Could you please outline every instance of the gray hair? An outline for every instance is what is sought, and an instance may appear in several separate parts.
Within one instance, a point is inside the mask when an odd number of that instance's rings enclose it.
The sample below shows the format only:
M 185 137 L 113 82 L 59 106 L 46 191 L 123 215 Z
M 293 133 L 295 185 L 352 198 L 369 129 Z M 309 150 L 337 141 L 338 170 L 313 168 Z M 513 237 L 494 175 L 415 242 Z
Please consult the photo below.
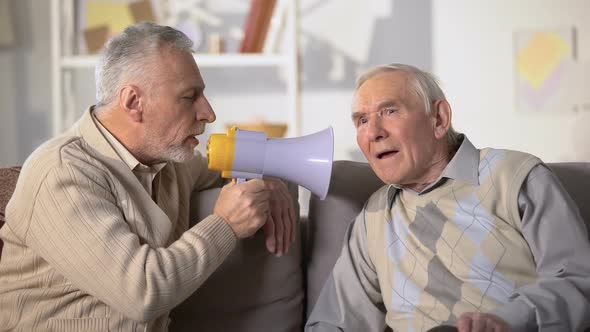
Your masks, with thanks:
M 142 22 L 128 27 L 120 34 L 110 39 L 103 49 L 95 69 L 96 97 L 97 108 L 109 104 L 114 101 L 119 90 L 127 78 L 139 77 L 150 70 L 146 67 L 150 58 L 158 53 L 160 48 L 165 45 L 190 52 L 194 43 L 183 33 L 173 28 L 148 22 Z
M 431 115 L 434 101 L 439 100 L 446 100 L 446 97 L 440 86 L 436 77 L 432 74 L 410 65 L 393 63 L 392 64 L 382 65 L 371 68 L 359 76 L 356 82 L 355 92 L 368 80 L 381 73 L 400 71 L 407 74 L 413 91 L 419 99 L 423 101 L 425 112 Z M 447 143 L 451 149 L 457 149 L 461 140 L 461 134 L 455 131 L 451 125 L 447 134 Z

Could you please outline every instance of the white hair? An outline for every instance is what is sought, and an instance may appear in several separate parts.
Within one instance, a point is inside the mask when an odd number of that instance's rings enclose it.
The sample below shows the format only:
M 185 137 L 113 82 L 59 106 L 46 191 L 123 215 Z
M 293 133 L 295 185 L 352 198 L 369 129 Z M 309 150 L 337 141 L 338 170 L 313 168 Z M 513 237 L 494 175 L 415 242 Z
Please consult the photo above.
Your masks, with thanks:
M 407 74 L 411 85 L 412 90 L 423 103 L 425 112 L 431 115 L 434 101 L 439 100 L 446 100 L 446 97 L 434 75 L 411 65 L 392 63 L 393 64 L 381 65 L 372 68 L 360 75 L 356 82 L 355 92 L 368 80 L 381 73 L 400 71 Z M 447 133 L 447 142 L 451 149 L 457 148 L 460 142 L 461 134 L 455 131 L 451 125 Z
M 97 109 L 114 101 L 120 89 L 128 78 L 136 78 L 150 71 L 149 64 L 150 58 L 157 54 L 163 45 L 190 52 L 194 43 L 183 33 L 173 28 L 148 22 L 142 22 L 128 27 L 120 34 L 110 39 L 103 49 L 95 69 L 96 95 Z

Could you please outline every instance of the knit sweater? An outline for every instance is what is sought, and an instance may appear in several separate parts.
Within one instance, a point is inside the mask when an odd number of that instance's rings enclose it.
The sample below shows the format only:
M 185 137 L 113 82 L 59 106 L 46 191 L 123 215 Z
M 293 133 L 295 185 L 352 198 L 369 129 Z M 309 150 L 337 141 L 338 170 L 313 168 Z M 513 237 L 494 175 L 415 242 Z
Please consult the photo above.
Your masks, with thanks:
M 195 291 L 223 261 L 235 246 L 236 238 L 229 225 L 219 216 L 211 215 L 188 230 L 190 196 L 193 191 L 209 187 L 218 179 L 218 175 L 207 170 L 205 158 L 197 156 L 189 163 L 169 163 L 162 169 L 157 205 L 140 182 L 100 132 L 88 111 L 71 130 L 39 147 L 25 162 L 14 193 L 6 209 L 6 223 L 0 232 L 5 244 L 0 262 L 0 330 L 29 331 L 49 330 L 68 331 L 166 331 L 169 311 Z

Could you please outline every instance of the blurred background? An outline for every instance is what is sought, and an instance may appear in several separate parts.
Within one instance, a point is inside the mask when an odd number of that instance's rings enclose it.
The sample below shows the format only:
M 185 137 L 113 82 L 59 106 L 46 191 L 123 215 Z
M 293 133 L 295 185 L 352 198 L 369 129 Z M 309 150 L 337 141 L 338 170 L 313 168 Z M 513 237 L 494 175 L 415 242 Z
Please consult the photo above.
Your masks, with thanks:
M 356 75 L 375 65 L 397 62 L 415 65 L 436 74 L 453 108 L 454 127 L 467 135 L 476 146 L 516 149 L 536 154 L 547 162 L 590 160 L 590 0 L 451 0 L 439 1 L 417 0 L 276 0 L 270 22 L 266 27 L 266 41 L 262 49 L 244 53 L 244 38 L 253 34 L 248 19 L 255 7 L 268 5 L 270 0 L 162 0 L 124 1 L 74 0 L 0 0 L 0 166 L 20 165 L 37 146 L 70 124 L 94 101 L 93 55 L 95 44 L 138 16 L 150 15 L 160 23 L 173 25 L 186 32 L 195 42 L 196 59 L 207 84 L 206 93 L 216 111 L 218 120 L 206 133 L 223 132 L 229 123 L 287 124 L 286 137 L 310 134 L 332 125 L 335 133 L 335 159 L 364 160 L 356 145 L 355 131 L 350 119 L 350 106 Z M 131 16 L 122 8 L 136 3 Z

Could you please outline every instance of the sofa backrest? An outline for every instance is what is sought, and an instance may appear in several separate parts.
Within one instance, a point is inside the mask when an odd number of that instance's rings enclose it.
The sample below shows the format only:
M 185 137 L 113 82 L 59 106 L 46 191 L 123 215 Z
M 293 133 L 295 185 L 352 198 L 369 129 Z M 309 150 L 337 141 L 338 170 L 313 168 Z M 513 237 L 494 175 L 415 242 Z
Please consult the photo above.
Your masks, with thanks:
M 290 248 L 288 254 L 278 257 L 269 254 L 264 243 L 264 233 L 260 230 L 252 238 L 240 240 L 230 255 L 212 275 L 186 300 L 172 311 L 170 331 L 241 331 L 245 332 L 274 331 L 284 332 L 301 331 L 304 323 L 304 279 L 302 261 L 301 232 L 297 232 L 297 240 Z M 191 200 L 191 220 L 201 220 L 213 211 L 220 189 L 211 189 L 194 194 Z M 298 212 L 298 191 L 296 185 L 288 186 Z
M 328 195 L 324 201 L 319 200 L 318 197 L 312 196 L 310 200 L 309 223 L 310 232 L 308 236 L 310 244 L 308 248 L 309 252 L 308 265 L 306 270 L 307 286 L 307 316 L 309 316 L 324 283 L 332 269 L 340 253 L 344 239 L 345 230 L 357 215 L 370 195 L 383 185 L 367 163 L 348 161 L 334 161 L 331 185 Z M 548 165 L 559 177 L 566 189 L 578 206 L 587 226 L 590 230 L 590 204 L 587 204 L 590 185 L 590 163 L 554 163 Z

